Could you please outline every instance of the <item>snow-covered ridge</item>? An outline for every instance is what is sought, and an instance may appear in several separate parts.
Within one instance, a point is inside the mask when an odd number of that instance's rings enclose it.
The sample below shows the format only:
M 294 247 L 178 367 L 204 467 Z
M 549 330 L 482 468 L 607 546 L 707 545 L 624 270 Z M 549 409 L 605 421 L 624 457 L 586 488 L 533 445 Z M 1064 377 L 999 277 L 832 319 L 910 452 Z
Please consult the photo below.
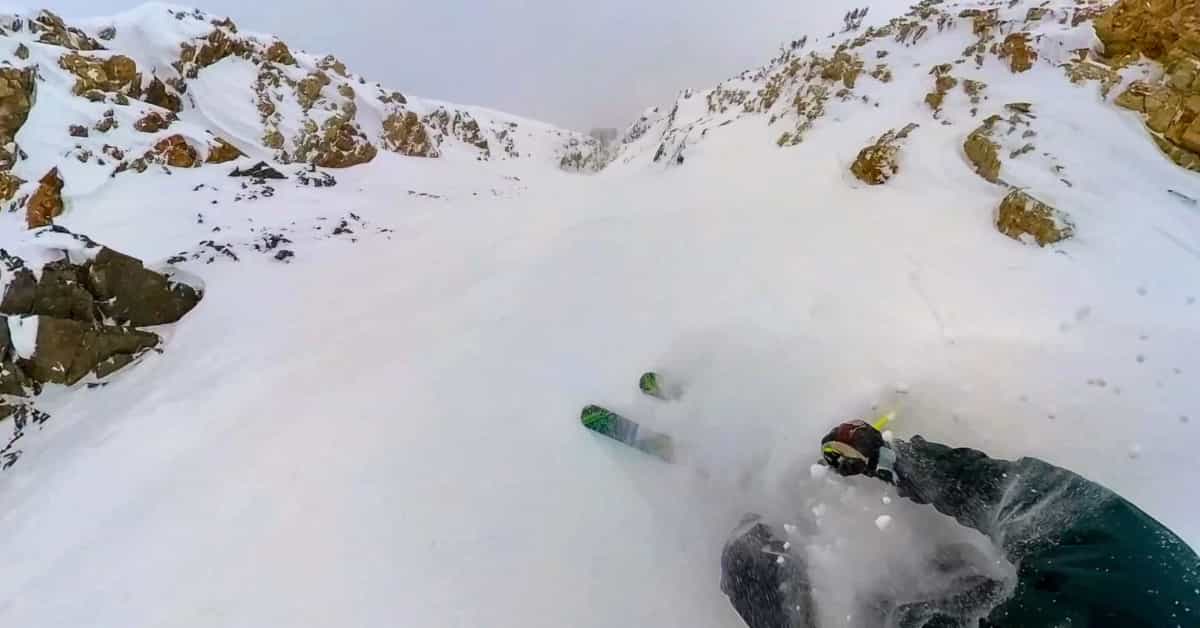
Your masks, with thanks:
M 906 109 L 925 101 L 925 119 L 911 122 L 966 126 L 992 112 L 980 104 L 989 83 L 999 83 L 997 91 L 1024 86 L 1036 105 L 1035 85 L 1055 75 L 1062 81 L 1103 82 L 1106 97 L 1115 84 L 1131 80 L 1137 72 L 1117 73 L 1128 62 L 1111 64 L 1093 30 L 1093 22 L 1112 2 L 1104 0 L 1039 4 L 996 0 L 953 2 L 926 0 L 910 8 L 906 14 L 891 19 L 871 13 L 868 6 L 847 13 L 843 31 L 825 36 L 803 35 L 781 47 L 779 54 L 761 67 L 748 70 L 707 90 L 684 90 L 671 105 L 650 108 L 624 131 L 616 163 L 680 165 L 713 134 L 736 133 L 750 125 L 767 125 L 772 141 L 784 148 L 797 146 L 816 130 L 837 128 L 850 118 L 871 115 L 871 109 Z
M 478 161 L 529 160 L 557 165 L 566 154 L 589 150 L 593 142 L 583 135 L 500 112 L 421 99 L 367 80 L 331 55 L 320 56 L 295 51 L 275 36 L 241 31 L 231 20 L 171 5 L 149 4 L 119 15 L 69 24 L 48 11 L 0 15 L 0 76 L 6 88 L 0 96 L 6 115 L 0 125 L 1 199 L 17 210 L 33 203 L 38 182 L 53 172 L 61 182 L 60 196 L 80 196 L 100 188 L 109 178 L 154 167 L 187 168 L 242 158 L 340 168 L 371 162 L 381 150 L 412 157 Z M 54 207 L 38 212 L 31 226 L 47 222 L 63 209 Z

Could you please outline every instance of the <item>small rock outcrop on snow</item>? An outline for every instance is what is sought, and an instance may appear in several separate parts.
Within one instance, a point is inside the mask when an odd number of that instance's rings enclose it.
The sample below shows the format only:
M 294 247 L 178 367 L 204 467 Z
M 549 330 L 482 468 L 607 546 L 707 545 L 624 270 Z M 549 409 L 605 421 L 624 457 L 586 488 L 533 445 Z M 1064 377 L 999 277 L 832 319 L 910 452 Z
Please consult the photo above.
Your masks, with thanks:
M 879 185 L 886 182 L 897 173 L 898 167 L 897 161 L 899 154 L 901 141 L 907 138 L 912 131 L 919 126 L 914 123 L 910 123 L 898 131 L 894 129 L 886 132 L 874 143 L 863 148 L 858 154 L 850 169 L 853 174 L 860 180 L 872 185 Z
M 90 373 L 103 378 L 132 362 L 142 353 L 159 345 L 158 335 L 137 328 L 175 323 L 199 303 L 201 295 L 197 290 L 144 267 L 143 262 L 56 226 L 35 233 L 34 243 L 44 243 L 48 260 L 39 267 L 27 260 L 0 250 L 0 285 L 4 285 L 0 308 L 4 332 L 0 337 L 0 393 L 22 397 L 37 393 L 45 383 L 74 385 Z
M 1016 240 L 1023 241 L 1030 239 L 1042 246 L 1059 242 L 1073 235 L 1074 226 L 1066 214 L 1018 189 L 1014 189 L 1005 196 L 997 210 L 996 225 L 1000 232 Z

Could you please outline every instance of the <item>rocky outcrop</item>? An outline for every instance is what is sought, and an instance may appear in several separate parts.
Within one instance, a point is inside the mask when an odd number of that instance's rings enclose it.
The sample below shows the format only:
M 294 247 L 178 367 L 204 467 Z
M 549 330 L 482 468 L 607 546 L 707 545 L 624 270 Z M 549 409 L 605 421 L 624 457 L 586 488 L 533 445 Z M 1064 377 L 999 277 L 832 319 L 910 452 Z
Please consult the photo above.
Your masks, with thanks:
M 1032 241 L 1043 247 L 1073 236 L 1074 226 L 1066 214 L 1020 190 L 1014 188 L 1003 199 L 996 213 L 996 227 L 1002 233 L 1014 239 L 1024 242 Z
M 34 382 L 73 385 L 90 373 L 95 372 L 102 377 L 130 363 L 140 354 L 159 345 L 157 334 L 115 326 L 93 326 L 77 321 L 37 315 L 36 349 L 32 356 L 19 360 L 17 364 Z
M 322 71 L 328 72 L 332 72 L 343 78 L 349 78 L 349 73 L 345 64 L 332 55 L 326 55 L 317 64 Z
M 64 204 L 61 193 L 64 185 L 57 168 L 52 168 L 39 182 L 39 186 L 28 203 L 26 217 L 27 227 L 34 228 L 51 224 L 54 218 L 60 215 L 64 209 Z
M 314 72 L 297 82 L 296 87 L 296 94 L 299 100 L 301 107 L 306 111 L 312 108 L 315 103 L 321 96 L 323 88 L 331 83 L 329 77 L 322 72 Z
M 25 181 L 8 171 L 0 171 L 0 202 L 6 202 L 12 200 L 16 195 L 18 191 Z
M 81 30 L 67 25 L 59 16 L 44 9 L 37 17 L 30 21 L 29 28 L 32 33 L 41 33 L 38 42 L 45 44 L 59 46 L 75 50 L 91 51 L 104 49 L 102 45 Z
M 212 164 L 218 164 L 230 162 L 244 156 L 241 150 L 225 140 L 217 137 L 210 146 L 206 162 Z
M 945 97 L 951 89 L 958 85 L 958 80 L 949 74 L 953 67 L 949 64 L 942 64 L 932 68 L 930 72 L 935 78 L 935 85 L 934 90 L 926 95 L 924 101 L 935 111 L 940 110 L 944 101 Z
M 1172 50 L 1177 48 L 1197 50 L 1198 38 L 1197 7 L 1194 0 L 1120 0 L 1095 19 L 1094 26 L 1097 35 L 1104 44 L 1106 54 L 1113 58 L 1141 54 L 1156 60 L 1163 59 Z
M 5 147 L 14 142 L 17 133 L 27 120 L 32 106 L 35 81 L 34 70 L 6 67 L 0 69 L 0 169 L 7 170 L 14 164 L 14 157 Z
M 159 161 L 168 166 L 179 168 L 191 168 L 199 165 L 200 161 L 196 150 L 182 135 L 172 135 L 159 141 L 146 157 L 147 161 L 154 160 Z
M 174 66 L 186 79 L 195 79 L 201 70 L 231 56 L 250 58 L 255 47 L 249 42 L 237 36 L 236 26 L 230 21 L 226 24 L 214 24 L 214 30 L 206 36 L 190 43 L 181 44 L 180 60 Z
M 156 133 L 169 127 L 172 121 L 171 118 L 155 111 L 151 111 L 134 123 L 134 128 L 139 131 L 145 133 Z
M 836 82 L 840 81 L 846 89 L 854 89 L 858 77 L 863 68 L 863 61 L 855 54 L 839 50 L 831 59 L 817 61 L 813 63 L 819 63 L 821 68 L 820 75 L 822 79 Z
M 871 185 L 879 185 L 885 183 L 898 172 L 898 158 L 900 150 L 900 145 L 918 125 L 914 123 L 910 123 L 898 131 L 894 129 L 886 132 L 877 140 L 860 151 L 849 169 L 860 180 Z
M 1019 73 L 1031 69 L 1038 56 L 1036 49 L 1031 44 L 1031 35 L 1026 32 L 1017 32 L 1009 34 L 1001 45 L 999 56 L 1008 61 L 1010 70 L 1014 73 Z
M 163 108 L 176 113 L 182 111 L 182 99 L 173 89 L 168 87 L 163 81 L 156 76 L 146 88 L 142 96 L 142 100 L 146 102 Z
M 108 318 L 118 323 L 136 326 L 151 326 L 176 322 L 196 306 L 202 296 L 194 289 L 184 284 L 172 282 L 162 274 L 146 269 L 141 261 L 104 246 L 91 262 L 82 267 L 88 289 L 97 301 L 99 310 Z
M 369 162 L 377 155 L 377 149 L 369 140 L 352 116 L 339 114 L 328 117 L 319 130 L 314 128 L 316 124 L 311 121 L 298 140 L 294 160 L 328 168 L 345 168 Z
M 135 327 L 176 322 L 196 305 L 201 296 L 192 288 L 171 282 L 166 276 L 146 269 L 140 261 L 56 227 L 52 231 L 80 241 L 88 261 L 76 264 L 66 257 L 43 266 L 40 280 L 18 258 L 8 257 L 6 263 L 12 275 L 0 304 L 0 393 L 24 395 L 46 383 L 73 385 L 92 372 L 102 378 L 134 361 L 138 355 L 159 345 L 158 335 Z M 10 329 L 34 339 L 19 352 Z
M 428 157 L 438 157 L 438 151 L 425 127 L 421 122 L 416 113 L 409 111 L 394 111 L 383 120 L 383 147 L 387 150 L 409 156 Z
M 468 113 L 461 111 L 455 111 L 453 116 L 444 108 L 440 108 L 427 115 L 423 120 L 424 124 L 435 131 L 441 137 L 452 136 L 480 150 L 480 160 L 488 160 L 491 155 L 490 145 L 483 135 L 480 127 L 475 119 Z
M 297 63 L 288 46 L 283 41 L 276 41 L 267 48 L 265 55 L 266 60 L 272 63 L 283 65 L 295 66 Z
M 129 57 L 122 55 L 114 55 L 106 59 L 102 59 L 76 52 L 72 52 L 62 56 L 58 62 L 61 67 L 77 77 L 73 90 L 74 95 L 81 96 L 94 91 L 113 93 L 120 93 L 132 98 L 140 98 L 142 77 L 139 73 L 135 62 Z
M 988 181 L 994 183 L 998 182 L 1001 165 L 999 153 L 1000 148 L 998 144 L 991 139 L 991 132 L 995 121 L 990 119 L 967 136 L 964 146 L 964 151 L 968 159 L 973 166 L 976 173 Z
M 1177 165 L 1200 172 L 1200 19 L 1195 2 L 1180 0 L 1155 0 L 1134 2 L 1123 0 L 1095 20 L 1096 31 L 1104 45 L 1105 52 L 1117 65 L 1143 54 L 1163 65 L 1162 79 L 1151 81 L 1135 81 L 1114 101 L 1120 106 L 1140 113 L 1156 143 Z
M 1107 97 L 1114 86 L 1121 82 L 1120 74 L 1109 66 L 1087 60 L 1082 59 L 1076 62 L 1067 64 L 1068 76 L 1072 83 L 1078 84 L 1093 81 L 1099 81 L 1102 95 Z

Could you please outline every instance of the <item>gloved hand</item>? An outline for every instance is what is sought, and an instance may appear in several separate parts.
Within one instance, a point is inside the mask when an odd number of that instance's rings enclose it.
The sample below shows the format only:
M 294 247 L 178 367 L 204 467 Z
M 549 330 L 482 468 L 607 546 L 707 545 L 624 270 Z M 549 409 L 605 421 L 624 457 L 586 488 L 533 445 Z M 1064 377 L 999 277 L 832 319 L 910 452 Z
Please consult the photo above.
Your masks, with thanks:
M 864 474 L 890 483 L 894 481 L 894 470 L 896 455 L 879 430 L 862 420 L 854 420 L 840 424 L 828 433 L 822 440 L 822 452 L 825 462 L 843 476 L 850 476 Z

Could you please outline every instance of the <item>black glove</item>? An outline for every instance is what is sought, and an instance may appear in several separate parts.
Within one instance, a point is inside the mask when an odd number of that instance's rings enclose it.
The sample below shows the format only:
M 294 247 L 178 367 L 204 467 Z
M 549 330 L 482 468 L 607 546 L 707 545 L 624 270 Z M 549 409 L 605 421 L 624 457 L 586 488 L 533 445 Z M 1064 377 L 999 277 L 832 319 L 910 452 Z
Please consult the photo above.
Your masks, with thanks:
M 878 478 L 890 483 L 894 481 L 895 453 L 884 439 L 880 431 L 863 420 L 855 420 L 840 424 L 828 433 L 822 440 L 822 453 L 825 462 L 844 476 L 850 476 L 862 474 Z

